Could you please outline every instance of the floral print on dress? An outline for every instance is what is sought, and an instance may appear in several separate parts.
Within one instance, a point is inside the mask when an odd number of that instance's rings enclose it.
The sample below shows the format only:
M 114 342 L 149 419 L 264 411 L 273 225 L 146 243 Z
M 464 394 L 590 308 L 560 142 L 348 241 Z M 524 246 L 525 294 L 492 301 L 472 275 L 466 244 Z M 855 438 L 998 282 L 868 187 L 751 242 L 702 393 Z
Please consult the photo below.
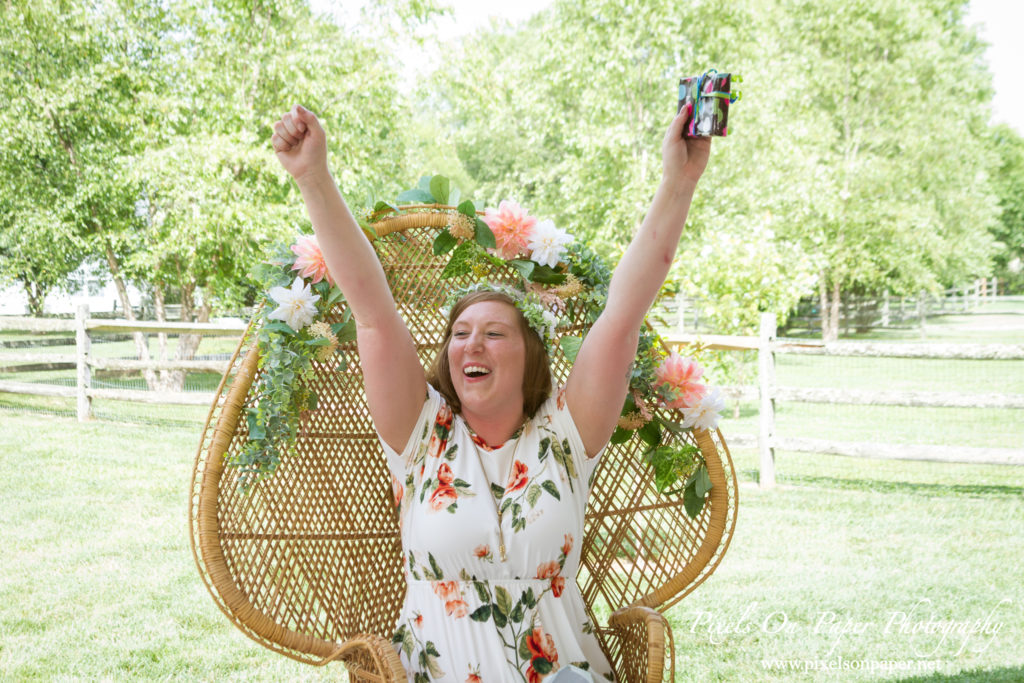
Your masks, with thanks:
M 579 549 L 574 542 L 581 534 L 590 478 L 597 461 L 584 459 L 582 443 L 558 391 L 526 426 L 503 445 L 492 447 L 482 443 L 432 388 L 417 424 L 417 432 L 401 455 L 385 447 L 392 475 L 392 489 L 400 523 L 407 593 L 392 639 L 412 683 L 505 683 L 541 683 L 569 662 L 592 673 L 596 682 L 612 679 L 611 669 L 601 650 L 575 580 L 579 565 Z M 497 549 L 503 537 L 508 558 L 500 558 Z

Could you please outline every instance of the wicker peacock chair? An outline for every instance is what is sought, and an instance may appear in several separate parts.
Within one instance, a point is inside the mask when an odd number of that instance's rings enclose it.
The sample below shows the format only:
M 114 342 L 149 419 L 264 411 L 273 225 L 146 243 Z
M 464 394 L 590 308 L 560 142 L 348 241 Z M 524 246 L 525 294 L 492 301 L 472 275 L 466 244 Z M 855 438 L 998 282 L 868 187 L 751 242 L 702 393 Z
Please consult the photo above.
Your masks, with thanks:
M 317 665 L 343 660 L 353 681 L 406 681 L 391 637 L 405 590 L 399 532 L 389 474 L 365 404 L 355 344 L 345 346 L 342 371 L 315 362 L 319 408 L 312 413 L 294 448 L 273 475 L 244 494 L 238 485 L 239 470 L 224 466 L 225 457 L 238 452 L 246 441 L 245 406 L 255 399 L 254 379 L 259 375 L 255 325 L 250 325 L 233 357 L 210 411 L 196 457 L 189 503 L 192 551 L 201 574 L 217 605 L 240 630 L 264 646 L 299 661 Z M 674 671 L 671 631 L 662 613 L 696 588 L 714 571 L 731 542 L 738 502 L 735 473 L 721 433 L 702 430 L 683 434 L 702 451 L 713 487 L 700 515 L 692 520 L 684 510 L 682 496 L 666 497 L 655 491 L 652 472 L 634 441 L 608 448 L 595 474 L 586 518 L 578 582 L 593 624 L 601 624 L 596 633 L 620 680 L 632 683 L 660 681 Z M 398 306 L 415 339 L 422 360 L 427 364 L 441 343 L 444 321 L 438 310 L 450 291 L 469 281 L 439 277 L 447 258 L 434 256 L 431 245 L 454 206 L 403 207 L 404 213 L 375 223 L 379 239 L 374 242 Z M 563 382 L 570 364 L 557 351 L 552 368 Z M 340 318 L 346 305 L 342 302 L 332 312 Z M 586 327 L 577 322 L 577 335 Z

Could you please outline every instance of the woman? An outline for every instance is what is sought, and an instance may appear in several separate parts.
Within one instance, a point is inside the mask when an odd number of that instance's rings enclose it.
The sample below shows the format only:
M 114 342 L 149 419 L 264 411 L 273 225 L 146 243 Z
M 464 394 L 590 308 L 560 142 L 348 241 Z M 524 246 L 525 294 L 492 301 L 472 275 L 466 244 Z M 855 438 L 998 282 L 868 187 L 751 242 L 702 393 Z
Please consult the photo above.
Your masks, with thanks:
M 457 301 L 450 311 L 444 343 L 428 380 L 374 252 L 344 202 L 327 167 L 325 134 L 314 114 L 297 105 L 274 125 L 272 143 L 279 160 L 300 188 L 328 268 L 345 295 L 354 317 L 369 409 L 389 462 L 399 503 L 408 590 L 394 637 L 411 681 L 538 681 L 570 665 L 610 678 L 610 668 L 592 634 L 575 581 L 589 478 L 616 426 L 627 388 L 629 367 L 636 354 L 639 329 L 671 266 L 697 182 L 707 164 L 711 139 L 681 137 L 690 109 L 683 109 L 671 123 L 662 143 L 663 175 L 651 207 L 612 276 L 606 307 L 582 343 L 567 383 L 548 398 L 550 379 L 542 331 L 531 328 L 521 309 L 532 304 L 515 294 L 485 287 Z

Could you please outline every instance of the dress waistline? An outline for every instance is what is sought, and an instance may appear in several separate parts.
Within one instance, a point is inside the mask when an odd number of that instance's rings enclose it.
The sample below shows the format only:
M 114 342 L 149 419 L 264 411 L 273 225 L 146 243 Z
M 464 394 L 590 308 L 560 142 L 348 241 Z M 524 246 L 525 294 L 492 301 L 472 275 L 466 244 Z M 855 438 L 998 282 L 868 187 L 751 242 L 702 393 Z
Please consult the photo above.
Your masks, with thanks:
M 418 585 L 430 587 L 438 583 L 443 583 L 452 582 L 460 584 L 471 584 L 475 583 L 496 584 L 521 584 L 529 586 L 546 586 L 551 584 L 551 578 L 537 579 L 539 578 L 477 578 L 473 579 L 451 578 L 444 578 L 436 580 L 430 579 L 410 579 L 406 581 L 410 587 Z

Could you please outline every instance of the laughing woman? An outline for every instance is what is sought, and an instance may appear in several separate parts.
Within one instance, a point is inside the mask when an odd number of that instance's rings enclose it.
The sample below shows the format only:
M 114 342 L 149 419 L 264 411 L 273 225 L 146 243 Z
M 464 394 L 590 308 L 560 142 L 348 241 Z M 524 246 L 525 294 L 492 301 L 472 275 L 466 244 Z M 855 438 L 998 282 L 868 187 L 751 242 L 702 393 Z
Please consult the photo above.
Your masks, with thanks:
M 672 121 L 662 143 L 663 175 L 650 209 L 612 276 L 606 307 L 585 337 L 565 386 L 553 387 L 547 349 L 551 334 L 536 303 L 512 288 L 481 284 L 451 304 L 442 347 L 429 372 L 424 372 L 408 329 L 399 314 L 378 259 L 341 196 L 327 166 L 325 132 L 312 112 L 297 105 L 275 124 L 272 140 L 278 159 L 299 185 L 328 268 L 343 292 L 357 323 L 357 340 L 369 409 L 401 499 L 400 515 L 408 588 L 395 633 L 405 665 L 410 681 L 467 681 L 490 680 L 539 682 L 572 665 L 590 673 L 596 682 L 612 678 L 611 669 L 599 646 L 575 581 L 590 477 L 615 428 L 627 390 L 629 367 L 637 352 L 639 329 L 669 271 L 698 181 L 709 159 L 710 138 L 682 138 L 687 108 Z M 536 483 L 542 493 L 530 507 L 518 503 Z

